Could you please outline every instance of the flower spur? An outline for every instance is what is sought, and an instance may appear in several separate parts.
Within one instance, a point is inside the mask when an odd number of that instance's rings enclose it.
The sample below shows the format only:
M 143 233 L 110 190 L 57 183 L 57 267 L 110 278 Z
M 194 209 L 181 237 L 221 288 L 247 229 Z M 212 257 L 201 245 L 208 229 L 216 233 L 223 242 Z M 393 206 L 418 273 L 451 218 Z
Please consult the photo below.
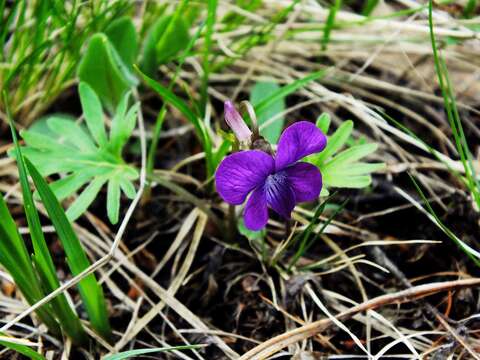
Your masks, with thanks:
M 220 164 L 215 174 L 217 191 L 226 202 L 233 205 L 239 205 L 245 202 L 246 198 L 250 194 L 244 210 L 244 219 L 246 227 L 251 230 L 261 230 L 268 221 L 268 208 L 270 208 L 285 219 L 289 219 L 292 211 L 297 203 L 314 200 L 319 196 L 322 186 L 322 179 L 319 169 L 314 165 L 299 160 L 309 155 L 320 152 L 325 148 L 327 140 L 325 135 L 313 124 L 307 121 L 300 121 L 286 128 L 279 139 L 275 157 L 261 150 L 247 150 L 234 153 L 226 157 Z

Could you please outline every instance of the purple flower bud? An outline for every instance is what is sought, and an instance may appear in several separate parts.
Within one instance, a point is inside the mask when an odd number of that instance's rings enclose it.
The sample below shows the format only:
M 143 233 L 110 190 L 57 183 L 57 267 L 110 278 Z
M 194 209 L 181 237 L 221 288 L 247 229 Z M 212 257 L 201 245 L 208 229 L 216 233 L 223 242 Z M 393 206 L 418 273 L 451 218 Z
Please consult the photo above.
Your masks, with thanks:
M 233 103 L 228 99 L 224 104 L 225 121 L 227 122 L 228 126 L 232 129 L 236 136 L 239 141 L 248 141 L 252 134 L 251 130 L 248 127 L 240 114 L 236 109 Z

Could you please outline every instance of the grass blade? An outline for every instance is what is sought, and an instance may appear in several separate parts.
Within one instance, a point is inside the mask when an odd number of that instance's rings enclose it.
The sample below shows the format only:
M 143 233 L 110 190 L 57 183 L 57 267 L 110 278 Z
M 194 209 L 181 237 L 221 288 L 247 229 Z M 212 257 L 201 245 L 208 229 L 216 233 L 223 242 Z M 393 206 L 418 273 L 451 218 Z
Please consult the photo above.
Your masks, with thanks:
M 28 346 L 9 341 L 8 338 L 0 333 L 1 337 L 0 341 L 0 345 L 12 350 L 29 358 L 33 360 L 46 360 L 46 358 L 29 347 Z
M 27 159 L 25 159 L 28 170 L 34 182 L 36 188 L 42 200 L 62 244 L 66 254 L 68 264 L 73 274 L 77 275 L 87 268 L 90 264 L 81 244 L 72 227 L 62 207 L 44 179 L 42 177 L 33 164 Z M 110 337 L 111 333 L 103 290 L 97 281 L 94 274 L 90 274 L 78 283 L 78 287 L 92 326 L 100 335 L 107 339 Z
M 202 345 L 187 345 L 183 346 L 165 347 L 160 348 L 156 348 L 138 349 L 126 351 L 120 353 L 107 356 L 102 359 L 104 360 L 121 360 L 130 358 L 141 355 L 158 352 L 168 352 L 180 350 L 184 350 L 197 349 L 204 346 Z
M 278 89 L 278 90 L 270 94 L 270 96 L 261 100 L 255 107 L 256 112 L 259 113 L 263 111 L 271 105 L 280 100 L 284 98 L 290 94 L 301 88 L 310 82 L 317 80 L 324 76 L 327 70 L 320 70 L 322 71 L 315 72 L 308 75 L 303 78 L 295 80 L 295 81 Z
M 335 19 L 337 11 L 339 10 L 342 4 L 342 0 L 335 0 L 335 2 L 331 7 L 326 21 L 324 30 L 321 44 L 322 48 L 322 51 L 325 51 L 330 40 L 330 35 L 335 23 Z
M 28 181 L 28 177 L 25 163 L 22 155 L 17 136 L 11 117 L 7 104 L 7 116 L 9 120 L 12 136 L 15 146 L 17 163 L 24 202 L 24 207 L 33 247 L 34 251 L 33 259 L 44 289 L 48 292 L 52 292 L 60 286 L 56 273 L 55 267 L 45 240 L 42 229 L 38 212 L 35 206 Z M 86 335 L 78 317 L 68 303 L 66 297 L 62 294 L 52 300 L 51 305 L 54 313 L 58 319 L 63 330 L 77 345 L 86 342 Z
M 208 84 L 211 64 L 209 60 L 209 55 L 211 54 L 212 42 L 212 37 L 216 20 L 216 13 L 218 4 L 217 0 L 208 0 L 208 10 L 206 22 L 206 32 L 204 36 L 204 43 L 205 41 L 203 52 L 203 72 L 201 92 L 201 108 L 204 113 L 208 95 Z
M 442 222 L 433 209 L 425 195 L 413 176 L 408 174 L 427 209 L 428 213 L 432 216 L 435 224 L 469 257 L 476 265 L 480 267 L 480 252 L 472 248 L 467 244 L 460 239 Z
M 194 127 L 197 135 L 201 142 L 206 155 L 208 172 L 207 177 L 210 177 L 214 170 L 212 160 L 212 147 L 211 140 L 199 117 L 193 112 L 187 104 L 170 90 L 170 89 L 163 86 L 159 83 L 145 74 L 137 67 L 135 67 L 138 73 L 140 74 L 144 81 L 162 97 L 164 101 L 170 103 L 181 112 Z

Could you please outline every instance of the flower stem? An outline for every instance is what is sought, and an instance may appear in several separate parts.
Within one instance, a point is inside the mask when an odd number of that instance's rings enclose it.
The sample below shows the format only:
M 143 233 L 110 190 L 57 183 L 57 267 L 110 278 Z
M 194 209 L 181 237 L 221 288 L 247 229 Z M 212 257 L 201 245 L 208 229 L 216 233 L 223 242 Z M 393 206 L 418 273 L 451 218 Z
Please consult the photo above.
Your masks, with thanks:
M 290 235 L 291 231 L 291 220 L 289 219 L 287 219 L 285 223 L 285 239 L 288 239 Z
M 231 243 L 235 239 L 236 227 L 236 226 L 235 205 L 229 205 L 228 210 L 228 231 L 227 238 Z

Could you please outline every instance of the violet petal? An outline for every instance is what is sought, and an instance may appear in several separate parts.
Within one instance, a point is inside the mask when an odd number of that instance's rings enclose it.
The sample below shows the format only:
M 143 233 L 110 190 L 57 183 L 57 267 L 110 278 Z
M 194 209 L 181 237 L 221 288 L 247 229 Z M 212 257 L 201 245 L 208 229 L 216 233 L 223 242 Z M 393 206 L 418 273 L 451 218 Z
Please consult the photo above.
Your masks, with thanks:
M 287 173 L 288 180 L 295 195 L 296 202 L 312 201 L 318 198 L 322 187 L 322 177 L 320 171 L 316 166 L 309 163 L 299 162 L 283 170 Z
M 289 219 L 296 202 L 295 195 L 288 181 L 288 175 L 282 171 L 268 176 L 265 182 L 266 197 L 268 205 L 276 212 L 280 215 L 286 219 Z
M 239 141 L 246 141 L 250 139 L 252 132 L 248 127 L 240 114 L 236 109 L 234 105 L 231 101 L 227 100 L 224 104 L 225 121 L 226 121 L 228 125 L 232 130 Z
M 224 158 L 217 170 L 215 175 L 217 191 L 224 200 L 229 203 L 235 205 L 242 204 L 249 193 L 255 188 L 263 184 L 268 175 L 274 171 L 274 161 L 272 157 L 264 152 L 256 150 L 251 150 L 234 153 Z
M 257 231 L 263 228 L 267 224 L 268 220 L 268 210 L 265 190 L 262 185 L 254 190 L 249 198 L 245 207 L 244 214 L 244 220 L 245 226 L 249 229 L 253 231 Z
M 278 144 L 277 153 L 275 161 L 277 171 L 282 169 L 309 155 L 322 151 L 325 148 L 327 140 L 325 135 L 314 124 L 307 121 L 300 121 L 292 125 L 285 129 L 280 138 Z

